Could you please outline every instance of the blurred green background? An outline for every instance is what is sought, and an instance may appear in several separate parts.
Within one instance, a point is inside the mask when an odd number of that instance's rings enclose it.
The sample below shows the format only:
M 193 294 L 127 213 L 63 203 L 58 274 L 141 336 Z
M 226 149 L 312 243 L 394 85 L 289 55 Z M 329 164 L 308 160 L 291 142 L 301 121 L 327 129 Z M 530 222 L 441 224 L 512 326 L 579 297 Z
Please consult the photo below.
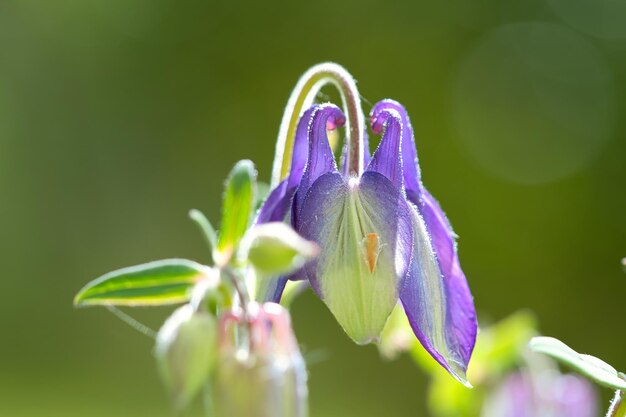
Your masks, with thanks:
M 269 179 L 276 135 L 286 99 L 300 74 L 313 64 L 329 59 L 341 63 L 357 77 L 363 97 L 371 103 L 390 96 L 407 106 L 415 128 L 425 184 L 441 202 L 460 237 L 459 252 L 482 322 L 494 321 L 524 306 L 537 312 L 542 332 L 566 340 L 573 348 L 598 355 L 622 370 L 626 369 L 623 301 L 626 277 L 619 262 L 626 253 L 626 118 L 626 3 L 605 0 L 417 1 L 394 2 L 352 1 L 281 2 L 182 0 L 1 0 L 0 9 L 0 261 L 2 267 L 0 317 L 0 416 L 165 416 L 172 415 L 153 363 L 152 341 L 129 328 L 103 309 L 73 310 L 72 297 L 84 283 L 112 269 L 161 258 L 182 257 L 209 262 L 204 242 L 187 215 L 188 208 L 201 208 L 217 223 L 222 180 L 237 159 L 253 158 L 264 181 Z M 297 333 L 310 364 L 311 417 L 425 416 L 425 375 L 407 358 L 384 364 L 374 347 L 359 348 L 348 341 L 321 301 L 307 293 L 293 308 Z M 156 327 L 168 312 L 139 311 L 136 316 Z

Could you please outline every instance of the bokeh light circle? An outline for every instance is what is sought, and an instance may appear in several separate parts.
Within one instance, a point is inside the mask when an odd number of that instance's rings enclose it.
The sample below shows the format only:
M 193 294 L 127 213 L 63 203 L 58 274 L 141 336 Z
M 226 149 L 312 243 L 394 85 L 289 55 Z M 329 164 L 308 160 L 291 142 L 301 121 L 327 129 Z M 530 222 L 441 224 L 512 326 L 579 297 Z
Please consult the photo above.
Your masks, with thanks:
M 548 3 L 554 11 L 562 20 L 576 29 L 594 36 L 610 40 L 622 39 L 626 38 L 626 1 L 622 0 L 549 0 Z
M 508 181 L 525 184 L 545 183 L 574 174 L 593 161 L 610 137 L 615 112 L 614 83 L 611 71 L 603 55 L 588 41 L 571 30 L 559 25 L 534 22 L 526 22 L 502 26 L 486 36 L 471 50 L 461 64 L 453 85 L 452 110 L 458 136 L 473 159 L 493 174 Z

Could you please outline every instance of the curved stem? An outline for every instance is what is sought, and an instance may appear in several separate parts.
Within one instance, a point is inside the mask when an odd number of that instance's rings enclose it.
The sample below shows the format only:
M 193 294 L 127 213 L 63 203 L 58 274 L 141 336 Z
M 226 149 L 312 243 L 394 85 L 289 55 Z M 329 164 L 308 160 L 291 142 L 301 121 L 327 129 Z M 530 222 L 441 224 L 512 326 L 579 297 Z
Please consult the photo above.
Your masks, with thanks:
M 209 221 L 204 214 L 200 211 L 196 209 L 192 209 L 189 213 L 190 219 L 194 221 L 198 226 L 203 234 L 209 246 L 209 249 L 211 252 L 217 248 L 217 240 L 218 242 L 217 234 L 215 230 Z
M 244 319 L 247 319 L 249 315 L 248 310 L 250 302 L 250 297 L 246 287 L 241 281 L 238 275 L 233 271 L 228 268 L 223 268 L 221 271 L 229 280 L 238 296 L 241 304 L 241 308 L 243 313 Z
M 276 149 L 270 187 L 275 188 L 288 174 L 290 166 L 296 129 L 302 111 L 311 106 L 316 96 L 323 86 L 330 84 L 334 85 L 340 92 L 347 121 L 346 126 L 348 146 L 348 154 L 346 159 L 347 171 L 350 175 L 360 175 L 363 170 L 364 151 L 363 147 L 364 125 L 364 116 L 361 108 L 360 97 L 353 77 L 340 65 L 333 63 L 323 63 L 310 68 L 299 80 L 290 97 L 283 116 L 276 145 Z
M 626 401 L 623 401 L 622 397 L 623 393 L 617 390 L 611 404 L 610 408 L 606 416 L 609 417 L 626 417 Z
M 248 352 L 252 352 L 254 348 L 254 339 L 252 322 L 255 316 L 250 312 L 251 304 L 251 300 L 246 285 L 241 281 L 243 281 L 236 272 L 228 268 L 223 268 L 222 271 L 232 284 L 239 298 L 241 305 L 242 316 L 241 317 L 245 327 L 245 335 L 240 334 L 238 331 L 235 331 L 236 344 L 243 343 L 247 343 L 247 348 Z
M 109 305 L 105 307 L 117 317 L 123 321 L 131 327 L 141 333 L 151 338 L 156 340 L 157 332 L 135 319 L 133 317 L 114 306 Z

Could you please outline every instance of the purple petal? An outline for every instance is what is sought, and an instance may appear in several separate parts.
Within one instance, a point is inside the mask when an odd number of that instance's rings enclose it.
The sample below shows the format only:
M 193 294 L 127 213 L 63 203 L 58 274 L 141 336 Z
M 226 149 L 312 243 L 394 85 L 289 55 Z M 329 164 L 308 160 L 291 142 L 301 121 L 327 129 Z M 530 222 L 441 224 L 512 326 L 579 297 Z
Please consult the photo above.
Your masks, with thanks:
M 385 100 L 376 104 L 371 114 L 373 132 L 381 132 L 382 124 L 377 122 L 385 112 L 396 111 L 402 122 L 402 165 L 404 184 L 408 200 L 417 206 L 418 213 L 422 215 L 427 239 L 434 252 L 441 278 L 439 283 L 441 296 L 445 303 L 445 322 L 444 339 L 439 348 L 446 348 L 448 352 L 439 352 L 433 341 L 423 340 L 435 336 L 426 330 L 415 330 L 419 324 L 414 310 L 427 309 L 426 300 L 420 300 L 425 294 L 419 294 L 427 289 L 423 283 L 407 282 L 405 292 L 407 315 L 414 315 L 415 319 L 411 323 L 416 333 L 421 332 L 421 340 L 425 347 L 430 344 L 429 352 L 447 369 L 463 379 L 475 343 L 477 328 L 476 316 L 472 297 L 464 274 L 461 269 L 456 249 L 455 235 L 445 215 L 437 202 L 422 185 L 412 127 L 407 113 L 403 106 L 392 100 Z M 424 274 L 423 265 L 412 265 L 412 275 Z M 429 323 L 431 333 L 433 328 L 433 323 Z M 433 283 L 437 282 L 433 277 Z M 421 325 L 427 326 L 426 322 Z
M 584 378 L 575 374 L 565 374 L 560 377 L 558 383 L 553 384 L 553 401 L 554 405 L 559 411 L 558 417 L 593 417 L 597 415 L 598 403 L 597 395 L 592 384 Z
M 383 137 L 368 166 L 366 171 L 374 171 L 383 175 L 392 182 L 395 187 L 402 190 L 403 182 L 403 168 L 401 151 L 402 137 L 402 124 L 400 116 L 395 110 L 386 110 L 378 113 L 376 118 L 372 120 L 372 129 L 376 132 L 380 132 L 384 129 Z
M 327 133 L 327 129 L 343 125 L 345 122 L 345 118 L 338 107 L 331 104 L 319 105 L 311 111 L 311 115 L 308 127 L 308 134 L 309 152 L 305 172 L 303 176 L 303 180 L 311 184 L 322 175 L 329 172 L 335 172 L 337 168 L 333 153 L 328 140 Z
M 448 343 L 457 347 L 459 356 L 466 367 L 470 359 L 475 343 L 477 331 L 477 320 L 472 296 L 464 273 L 461 268 L 455 241 L 456 236 L 452 230 L 446 217 L 438 203 L 426 189 L 422 187 L 422 197 L 418 206 L 420 211 L 423 216 L 442 275 L 447 305 L 447 315 L 446 322 Z
M 316 107 L 312 106 L 303 113 L 299 120 L 295 137 L 288 183 L 289 183 L 289 188 L 297 186 L 300 182 L 308 159 L 309 145 L 309 127 L 312 120 L 312 114 L 316 111 Z
M 288 278 L 284 276 L 281 276 L 276 278 L 272 278 L 270 284 L 268 286 L 266 291 L 260 302 L 270 302 L 279 303 L 282 297 L 283 292 L 285 288 Z
M 578 375 L 570 374 L 561 374 L 555 370 L 545 370 L 539 373 L 534 373 L 527 371 L 521 371 L 510 374 L 486 399 L 482 412 L 482 417 L 535 417 L 540 416 L 563 417 L 592 417 L 597 416 L 597 396 L 591 383 Z
M 307 159 L 309 146 L 308 141 L 308 133 L 309 127 L 315 107 L 311 107 L 303 113 L 299 121 L 294 141 L 290 171 L 287 179 L 283 180 L 270 194 L 260 209 L 255 222 L 257 224 L 265 223 L 275 221 L 284 221 L 292 205 L 294 195 L 301 180 Z M 272 278 L 264 295 L 261 301 L 270 301 L 278 303 L 282 296 L 288 277 L 281 276 L 281 277 Z
M 327 137 L 327 129 L 342 126 L 345 122 L 345 118 L 337 106 L 330 104 L 314 105 L 311 110 L 308 122 L 308 140 L 309 148 L 306 166 L 294 200 L 292 212 L 292 219 L 296 218 L 308 190 L 315 181 L 321 176 L 330 172 L 337 172 L 337 167 L 335 159 Z
M 410 261 L 413 241 L 409 208 L 401 191 L 382 175 L 368 170 L 360 179 L 354 178 L 347 180 L 339 173 L 328 173 L 319 178 L 308 191 L 298 218 L 296 229 L 304 238 L 315 241 L 322 249 L 318 258 L 305 266 L 305 272 L 314 290 L 325 302 L 347 334 L 357 343 L 367 343 L 377 339 L 398 300 L 398 289 L 402 284 Z
M 443 274 L 446 276 L 450 276 L 455 268 L 453 264 L 459 264 L 456 247 L 456 236 L 445 214 L 436 199 L 430 194 L 426 188 L 422 187 L 422 192 L 417 202 L 413 195 L 408 195 L 409 201 L 417 205 L 425 220 L 428 231 Z M 468 287 L 462 271 L 460 271 L 461 277 L 453 278 L 463 282 L 463 286 Z
M 481 415 L 485 417 L 529 417 L 540 416 L 540 403 L 539 399 L 535 394 L 532 378 L 525 372 L 517 372 L 510 375 L 491 393 L 487 397 L 484 404 Z
M 470 293 L 452 286 L 449 277 L 442 274 L 432 246 L 425 222 L 415 206 L 411 206 L 413 224 L 414 248 L 408 275 L 400 292 L 400 298 L 411 327 L 423 346 L 431 355 L 438 362 L 459 381 L 467 385 L 466 371 L 475 340 L 476 330 L 476 321 L 471 296 L 468 305 L 459 302 L 466 300 L 458 294 Z M 452 274 L 458 275 L 455 269 Z
M 394 100 L 387 99 L 379 102 L 375 105 L 370 114 L 370 118 L 372 122 L 376 120 L 381 113 L 392 110 L 398 113 L 401 117 L 402 131 L 402 152 L 404 179 L 404 185 L 407 192 L 419 192 L 421 184 L 421 176 L 417 156 L 417 152 L 414 139 L 414 132 L 410 120 L 406 111 L 402 105 Z M 373 131 L 378 134 L 382 128 L 382 125 L 373 123 Z
M 280 183 L 277 187 L 273 189 L 261 208 L 254 223 L 259 224 L 274 221 L 283 221 L 288 213 L 292 203 L 292 199 L 299 183 L 300 183 L 308 157 L 309 140 L 308 135 L 309 126 L 311 122 L 313 112 L 316 110 L 315 106 L 306 110 L 301 117 L 298 124 L 294 141 L 290 171 L 288 177 Z
M 296 187 L 288 188 L 288 180 L 283 180 L 270 194 L 263 204 L 255 221 L 256 224 L 259 224 L 276 221 L 284 221 L 292 203 L 293 197 Z M 281 276 L 280 277 L 266 278 L 270 281 L 267 286 L 265 293 L 261 295 L 260 303 L 268 301 L 279 303 L 288 278 Z
M 261 207 L 254 223 L 259 224 L 276 221 L 283 221 L 291 205 L 291 199 L 294 190 L 288 191 L 288 180 L 283 180 L 269 195 Z

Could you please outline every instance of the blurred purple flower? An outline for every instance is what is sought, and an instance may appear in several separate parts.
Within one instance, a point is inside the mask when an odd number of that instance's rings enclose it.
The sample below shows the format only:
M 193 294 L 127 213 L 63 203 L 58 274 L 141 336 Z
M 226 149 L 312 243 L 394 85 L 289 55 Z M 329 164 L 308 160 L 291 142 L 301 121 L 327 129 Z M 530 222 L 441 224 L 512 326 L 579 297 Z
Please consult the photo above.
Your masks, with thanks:
M 544 370 L 537 374 L 524 371 L 517 372 L 509 375 L 495 392 L 487 399 L 483 408 L 482 417 L 595 417 L 597 410 L 597 397 L 593 387 L 586 379 L 574 374 L 562 374 L 555 370 Z
M 291 320 L 288 311 L 279 305 L 273 303 L 255 304 L 248 304 L 246 312 L 228 311 L 221 314 L 218 338 L 218 357 L 214 381 L 214 401 L 216 416 L 223 417 L 304 417 L 308 415 L 308 407 L 307 374 L 304 360 L 301 354 L 291 324 Z
M 338 169 L 326 132 L 343 125 L 346 118 L 334 104 L 315 105 L 302 114 L 297 128 L 289 176 L 273 190 L 259 212 L 258 223 L 287 219 L 303 237 L 316 242 L 322 248 L 319 257 L 306 265 L 297 275 L 309 281 L 313 289 L 324 301 L 348 335 L 357 343 L 362 344 L 377 341 L 393 308 L 400 301 L 415 334 L 427 351 L 450 373 L 465 384 L 467 367 L 475 342 L 477 326 L 473 301 L 456 252 L 455 236 L 440 206 L 422 185 L 411 124 L 404 108 L 396 102 L 387 99 L 375 105 L 370 118 L 372 131 L 383 136 L 375 153 L 370 158 L 367 140 L 357 144 L 359 152 L 344 151 L 344 167 Z M 287 278 L 278 279 L 266 296 L 270 300 L 278 301 Z M 348 166 L 355 155 L 360 155 L 365 171 Z

